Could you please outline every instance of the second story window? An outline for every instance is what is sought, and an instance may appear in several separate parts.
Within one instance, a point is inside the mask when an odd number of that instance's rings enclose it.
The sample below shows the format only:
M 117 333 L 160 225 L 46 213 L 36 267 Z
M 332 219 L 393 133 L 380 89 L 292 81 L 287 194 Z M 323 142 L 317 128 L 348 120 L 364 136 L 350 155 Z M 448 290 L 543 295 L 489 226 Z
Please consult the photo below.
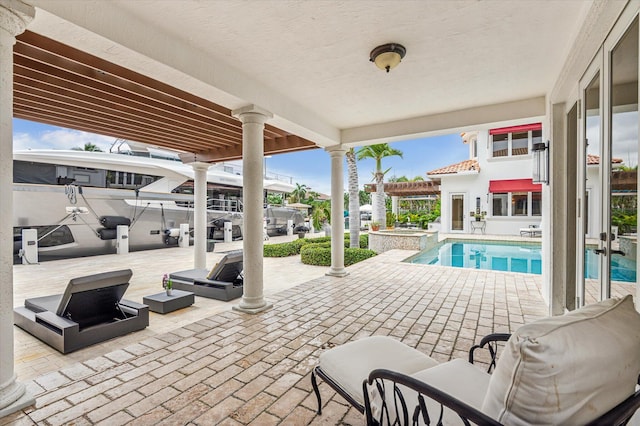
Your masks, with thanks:
M 529 154 L 531 151 L 532 144 L 542 140 L 542 127 L 541 123 L 530 124 L 492 129 L 489 131 L 492 157 L 520 156 Z

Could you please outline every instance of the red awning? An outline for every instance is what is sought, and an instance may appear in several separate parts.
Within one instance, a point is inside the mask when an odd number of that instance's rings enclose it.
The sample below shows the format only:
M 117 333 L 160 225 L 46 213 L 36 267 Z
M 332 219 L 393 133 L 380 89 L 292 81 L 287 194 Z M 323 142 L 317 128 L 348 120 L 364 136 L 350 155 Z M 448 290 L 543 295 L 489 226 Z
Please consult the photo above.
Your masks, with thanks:
M 535 123 L 531 124 L 522 125 L 491 129 L 489 132 L 490 135 L 503 134 L 509 133 L 524 132 L 531 130 L 533 131 L 542 129 L 542 123 Z
M 533 184 L 532 179 L 513 179 L 511 180 L 491 180 L 489 183 L 489 192 L 492 193 L 521 192 L 542 192 L 542 184 Z

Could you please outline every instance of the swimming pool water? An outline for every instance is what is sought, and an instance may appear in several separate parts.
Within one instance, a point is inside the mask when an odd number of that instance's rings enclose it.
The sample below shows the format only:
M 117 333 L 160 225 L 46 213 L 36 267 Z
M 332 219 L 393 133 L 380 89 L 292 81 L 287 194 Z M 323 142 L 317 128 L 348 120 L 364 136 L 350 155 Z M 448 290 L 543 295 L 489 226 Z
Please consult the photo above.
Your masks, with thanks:
M 502 242 L 455 240 L 448 239 L 432 249 L 421 253 L 407 260 L 411 263 L 426 264 L 499 271 L 505 271 L 536 274 L 541 274 L 541 248 L 539 244 L 531 244 L 516 242 Z M 612 281 L 636 282 L 636 273 L 635 262 L 615 254 L 612 261 L 611 276 Z M 594 254 L 592 250 L 586 250 L 586 258 L 585 277 L 597 279 L 597 266 L 598 256 Z

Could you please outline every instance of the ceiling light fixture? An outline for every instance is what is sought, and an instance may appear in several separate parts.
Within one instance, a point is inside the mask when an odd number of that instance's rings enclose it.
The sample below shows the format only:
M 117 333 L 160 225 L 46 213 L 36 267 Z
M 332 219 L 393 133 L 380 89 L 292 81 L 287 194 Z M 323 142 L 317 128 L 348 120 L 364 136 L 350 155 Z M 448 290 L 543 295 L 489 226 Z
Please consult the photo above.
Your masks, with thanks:
M 390 43 L 376 47 L 370 52 L 370 61 L 375 63 L 378 68 L 385 70 L 388 72 L 399 64 L 406 53 L 406 48 L 398 43 Z

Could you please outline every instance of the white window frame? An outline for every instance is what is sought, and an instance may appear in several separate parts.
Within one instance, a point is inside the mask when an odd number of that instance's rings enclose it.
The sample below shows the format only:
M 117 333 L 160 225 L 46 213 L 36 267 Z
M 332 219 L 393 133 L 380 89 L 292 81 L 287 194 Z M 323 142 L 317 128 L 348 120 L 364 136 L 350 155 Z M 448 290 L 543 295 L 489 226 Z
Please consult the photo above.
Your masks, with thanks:
M 507 155 L 505 156 L 496 157 L 493 155 L 494 151 L 493 146 L 493 137 L 496 135 L 489 135 L 491 159 L 499 159 L 512 157 L 519 158 L 524 158 L 528 156 L 532 155 L 532 150 L 533 130 L 528 130 L 527 154 L 512 154 L 513 146 L 513 142 L 512 138 L 513 136 L 513 132 L 506 133 L 507 134 Z M 505 133 L 501 133 L 500 135 L 504 135 Z

